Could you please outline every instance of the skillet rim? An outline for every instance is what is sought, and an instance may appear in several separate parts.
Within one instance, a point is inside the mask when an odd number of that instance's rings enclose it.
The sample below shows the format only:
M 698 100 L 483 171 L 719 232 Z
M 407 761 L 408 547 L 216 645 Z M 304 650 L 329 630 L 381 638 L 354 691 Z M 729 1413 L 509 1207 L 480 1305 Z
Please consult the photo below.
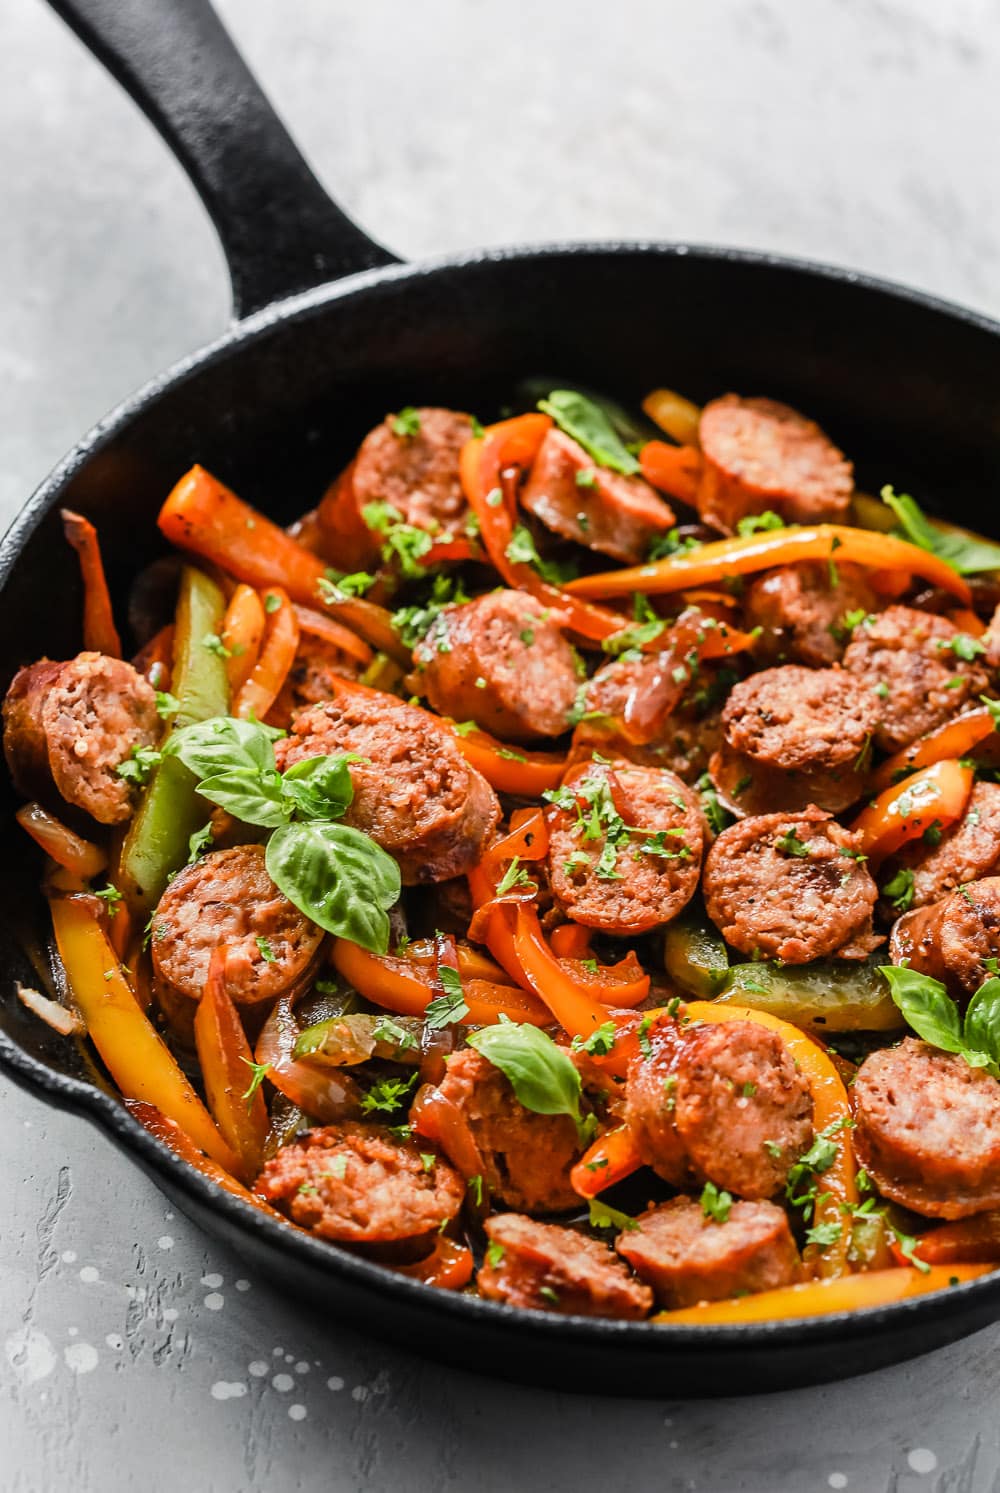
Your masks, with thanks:
M 838 1312 L 821 1317 L 730 1324 L 672 1325 L 546 1313 L 429 1287 L 286 1226 L 217 1187 L 148 1133 L 112 1094 L 83 1079 L 75 1078 L 30 1055 L 7 1033 L 0 1030 L 0 1065 L 27 1086 L 98 1124 L 120 1148 L 207 1211 L 221 1214 L 236 1233 L 257 1233 L 271 1247 L 318 1270 L 356 1282 L 376 1294 L 474 1328 L 477 1321 L 520 1333 L 526 1346 L 533 1335 L 569 1346 L 652 1348 L 698 1353 L 817 1347 L 869 1338 L 887 1328 L 903 1332 L 947 1314 L 953 1302 L 968 1312 L 976 1302 L 1000 1318 L 1000 1269 L 944 1290 L 883 1305 Z M 161 395 L 195 373 L 233 355 L 280 324 L 306 318 L 333 303 L 383 285 L 496 263 L 586 257 L 688 258 L 714 264 L 777 270 L 865 290 L 948 318 L 1000 338 L 1000 321 L 938 296 L 861 271 L 759 250 L 652 240 L 582 241 L 492 248 L 387 265 L 332 281 L 277 301 L 230 326 L 223 334 L 178 360 L 125 397 L 87 431 L 44 478 L 12 520 L 0 542 L 0 597 L 27 541 L 83 464 Z M 982 1322 L 959 1333 L 963 1337 L 987 1324 Z

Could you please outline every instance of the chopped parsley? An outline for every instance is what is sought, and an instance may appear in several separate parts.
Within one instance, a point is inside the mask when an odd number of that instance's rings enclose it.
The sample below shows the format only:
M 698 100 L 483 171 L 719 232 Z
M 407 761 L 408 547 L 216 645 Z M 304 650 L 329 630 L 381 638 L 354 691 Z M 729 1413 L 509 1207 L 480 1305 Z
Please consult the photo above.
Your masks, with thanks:
M 619 1231 L 633 1231 L 641 1227 L 635 1218 L 596 1199 L 591 1199 L 589 1205 L 589 1224 L 596 1229 L 615 1229 Z
M 122 893 L 115 887 L 110 885 L 93 893 L 104 903 L 106 911 L 109 917 L 114 917 L 120 903 L 124 900 Z
M 446 965 L 438 965 L 438 978 L 444 992 L 430 1001 L 424 1013 L 426 1025 L 433 1030 L 442 1030 L 448 1026 L 461 1022 L 470 1013 L 465 998 L 461 978 L 458 971 Z
M 226 646 L 222 639 L 217 633 L 209 632 L 204 635 L 201 640 L 202 647 L 223 659 L 230 659 L 233 655 L 232 650 Z
M 487 1246 L 485 1253 L 486 1262 L 490 1268 L 496 1269 L 502 1261 L 505 1255 L 505 1247 L 497 1241 L 491 1240 Z
M 712 1219 L 715 1223 L 722 1224 L 728 1220 L 733 1201 L 732 1195 L 728 1191 L 720 1190 L 713 1182 L 707 1181 L 701 1194 L 700 1201 L 703 1214 L 706 1218 Z
M 614 1022 L 609 1020 L 594 1030 L 588 1037 L 584 1038 L 577 1036 L 572 1039 L 571 1046 L 573 1050 L 585 1052 L 593 1056 L 604 1056 L 611 1052 L 615 1045 L 616 1037 L 616 1027 Z
M 496 897 L 501 896 L 513 889 L 520 887 L 533 887 L 534 883 L 530 875 L 520 866 L 519 857 L 513 857 L 496 888 Z
M 785 855 L 800 858 L 808 857 L 810 853 L 809 847 L 799 836 L 796 830 L 792 828 L 786 832 L 775 841 L 775 848 Z
M 153 748 L 136 744 L 132 749 L 129 757 L 119 764 L 116 769 L 117 775 L 131 784 L 143 787 L 149 780 L 153 771 L 161 760 L 161 753 Z
M 432 643 L 437 640 L 438 652 L 446 651 L 441 645 L 446 642 L 446 620 L 438 621 L 445 608 L 466 604 L 470 599 L 460 580 L 453 576 L 441 574 L 434 577 L 430 595 L 425 601 L 398 608 L 392 615 L 392 626 L 406 647 L 412 649 L 425 637 Z M 441 637 L 436 637 L 440 629 Z
M 737 534 L 743 537 L 748 537 L 757 532 L 763 532 L 781 529 L 785 527 L 784 521 L 779 514 L 771 510 L 767 510 L 762 513 L 747 515 L 737 521 Z
M 391 430 L 397 436 L 403 438 L 412 438 L 420 432 L 421 422 L 419 411 L 415 407 L 407 406 L 391 417 Z
M 912 909 L 914 897 L 914 886 L 915 880 L 913 871 L 907 868 L 902 868 L 881 888 L 882 894 L 891 901 L 892 905 L 897 912 L 902 913 Z
M 256 946 L 263 960 L 267 963 L 274 963 L 276 957 L 268 939 L 258 934 L 255 939 Z
M 168 691 L 155 690 L 155 704 L 158 715 L 164 720 L 176 713 L 180 705 L 178 698 Z
M 364 1113 L 379 1112 L 389 1114 L 394 1113 L 401 1108 L 411 1092 L 419 1077 L 419 1072 L 414 1072 L 408 1079 L 384 1078 L 375 1083 L 362 1098 L 361 1107 Z
M 420 562 L 432 547 L 433 537 L 429 531 L 406 522 L 399 510 L 389 503 L 381 500 L 363 505 L 362 518 L 368 528 L 382 537 L 381 556 L 384 563 L 397 565 L 402 576 L 407 579 L 416 579 L 425 575 L 425 568 Z
M 251 1069 L 251 1076 L 248 1088 L 240 1097 L 246 1102 L 248 1111 L 251 1107 L 254 1099 L 271 1066 L 270 1062 L 258 1063 L 241 1056 L 241 1060 Z

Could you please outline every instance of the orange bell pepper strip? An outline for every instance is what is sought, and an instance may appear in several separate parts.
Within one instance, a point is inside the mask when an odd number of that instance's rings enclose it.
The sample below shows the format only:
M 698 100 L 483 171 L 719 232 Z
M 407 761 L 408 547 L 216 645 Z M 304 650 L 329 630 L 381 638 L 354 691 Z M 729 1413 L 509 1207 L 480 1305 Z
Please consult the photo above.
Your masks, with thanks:
M 886 1269 L 812 1281 L 765 1291 L 734 1299 L 700 1304 L 696 1306 L 659 1312 L 652 1318 L 653 1322 L 665 1325 L 700 1325 L 745 1323 L 818 1317 L 833 1313 L 879 1306 L 945 1289 L 954 1284 L 976 1278 L 989 1272 L 992 1267 L 986 1263 L 934 1267 L 925 1274 L 914 1268 Z
M 597 1138 L 571 1170 L 571 1185 L 580 1196 L 588 1199 L 593 1198 L 638 1170 L 643 1164 L 635 1144 L 633 1133 L 627 1125 L 622 1125 Z
M 549 938 L 550 946 L 558 958 L 580 960 L 588 957 L 592 938 L 592 931 L 575 922 L 568 922 L 557 926 L 550 931 Z
M 701 473 L 702 462 L 699 450 L 687 445 L 673 445 L 657 440 L 650 440 L 642 448 L 638 457 L 642 475 L 651 485 L 682 502 L 694 507 Z
M 439 993 L 429 975 L 419 963 L 402 956 L 377 956 L 346 939 L 335 939 L 331 951 L 331 962 L 348 983 L 367 999 L 384 1009 L 403 1015 L 422 1016 L 431 1000 Z M 463 979 L 463 994 L 469 1010 L 467 1021 L 475 1025 L 496 1025 L 503 1015 L 516 1022 L 545 1025 L 552 1021 L 547 1007 L 524 990 L 482 979 Z
M 226 661 L 226 672 L 229 683 L 231 699 L 235 700 L 257 664 L 267 621 L 263 604 L 257 590 L 241 582 L 236 587 L 227 607 L 221 631 L 221 640 L 230 654 Z
M 294 611 L 299 621 L 300 634 L 313 637 L 354 659 L 364 667 L 372 661 L 373 653 L 371 646 L 350 629 L 310 607 L 295 604 Z
M 682 445 L 698 447 L 700 442 L 700 429 L 701 407 L 674 391 L 666 389 L 655 389 L 642 402 L 642 409 L 647 416 L 675 441 Z
M 90 897 L 51 898 L 49 905 L 58 950 L 74 999 L 87 1027 L 88 1034 L 124 1098 L 147 1100 L 180 1126 L 192 1142 L 232 1175 L 238 1174 L 239 1163 L 158 1032 L 140 1008 L 93 911 Z
M 463 491 L 479 523 L 482 540 L 491 562 L 509 586 L 529 592 L 543 605 L 561 611 L 567 627 L 587 639 L 599 641 L 622 629 L 622 619 L 615 613 L 572 600 L 562 589 L 544 581 L 530 564 L 510 560 L 506 552 L 513 536 L 516 514 L 503 496 L 502 473 L 511 468 L 526 469 L 531 465 L 552 422 L 548 415 L 531 413 L 487 427 L 483 435 L 466 441 L 460 456 L 460 474 Z
M 108 861 L 107 854 L 101 847 L 79 836 L 39 804 L 33 802 L 21 806 L 16 813 L 17 822 L 46 853 L 60 866 L 87 882 L 105 869 Z
M 398 1274 L 418 1280 L 427 1285 L 446 1290 L 462 1290 L 469 1282 L 473 1274 L 474 1260 L 469 1247 L 439 1236 L 434 1248 L 427 1257 L 409 1265 L 397 1265 L 388 1267 Z
M 571 1036 L 588 1037 L 609 1018 L 607 1008 L 597 999 L 574 980 L 546 943 L 535 907 L 522 903 L 513 908 L 513 952 L 519 968 L 530 987 L 545 1004 L 558 1024 Z M 504 908 L 500 916 L 510 916 Z
M 204 468 L 196 465 L 176 484 L 159 513 L 158 524 L 165 537 L 181 549 L 197 554 L 260 591 L 279 585 L 294 601 L 307 606 L 327 608 L 346 624 L 355 629 L 376 648 L 408 665 L 411 659 L 392 626 L 390 611 L 362 598 L 344 596 L 334 601 L 325 601 L 318 583 L 328 577 L 325 563 L 261 513 L 242 501 Z
M 919 1238 L 913 1256 L 929 1265 L 949 1265 L 957 1263 L 1000 1263 L 1000 1210 L 993 1210 L 933 1228 Z
M 597 962 L 573 957 L 557 956 L 563 969 L 577 985 L 602 1003 L 617 1009 L 628 1009 L 639 1005 L 649 994 L 650 976 L 644 972 L 632 950 L 615 965 L 593 965 Z
M 886 759 L 872 775 L 869 781 L 870 791 L 879 792 L 896 784 L 902 777 L 919 769 L 949 758 L 963 758 L 971 754 L 974 748 L 996 729 L 994 716 L 984 707 L 965 712 L 922 736 L 908 746 Z
M 588 598 L 628 596 L 635 592 L 655 595 L 716 583 L 727 577 L 750 574 L 773 567 L 817 559 L 856 563 L 869 568 L 895 570 L 917 575 L 951 593 L 965 606 L 972 596 L 968 584 L 951 566 L 934 554 L 895 536 L 841 525 L 824 524 L 812 526 L 796 526 L 710 542 L 688 553 L 676 554 L 648 564 L 584 576 L 567 583 L 565 591 L 576 597 Z
M 95 651 L 116 658 L 122 658 L 121 639 L 115 624 L 96 528 L 80 514 L 68 509 L 61 509 L 61 515 L 65 537 L 78 555 L 84 590 L 83 637 L 85 649 Z
M 238 1181 L 195 1147 L 182 1129 L 153 1105 L 145 1101 L 125 1100 L 125 1108 L 152 1135 L 192 1167 L 225 1191 L 286 1226 L 297 1227 L 262 1199 L 249 1191 Z
M 498 791 L 526 798 L 539 797 L 544 791 L 558 787 L 567 765 L 567 758 L 561 754 L 531 751 L 510 747 L 483 731 L 455 731 L 459 747 L 466 761 L 474 768 Z
M 878 863 L 908 841 L 920 837 L 932 823 L 945 828 L 963 815 L 971 792 L 975 773 L 974 766 L 964 766 L 961 761 L 950 758 L 935 762 L 893 787 L 886 789 L 857 816 L 850 828 L 861 835 L 861 849 L 872 863 Z
M 252 1181 L 260 1170 L 269 1124 L 267 1109 L 259 1085 L 248 1100 L 245 1096 L 251 1085 L 253 1055 L 239 1015 L 226 987 L 227 948 L 218 946 L 211 955 L 204 990 L 194 1017 L 195 1042 L 209 1109 L 220 1131 L 239 1161 L 238 1177 L 245 1182 Z
M 256 664 L 234 700 L 233 715 L 246 720 L 253 714 L 259 721 L 264 718 L 276 699 L 294 662 L 299 640 L 299 622 L 287 593 L 281 587 L 272 587 L 269 594 L 277 598 L 278 606 L 269 617 L 264 638 Z
M 948 611 L 947 617 L 959 630 L 975 639 L 981 638 L 986 631 L 986 625 L 978 615 L 969 608 L 956 608 Z

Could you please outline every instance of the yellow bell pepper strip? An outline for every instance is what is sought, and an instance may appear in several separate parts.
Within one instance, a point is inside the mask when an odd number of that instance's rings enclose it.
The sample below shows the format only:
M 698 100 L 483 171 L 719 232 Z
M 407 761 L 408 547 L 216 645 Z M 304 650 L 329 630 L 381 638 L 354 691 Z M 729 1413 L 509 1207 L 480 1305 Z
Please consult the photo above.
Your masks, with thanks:
M 80 837 L 40 805 L 33 802 L 21 806 L 16 813 L 16 820 L 29 835 L 58 865 L 86 882 L 97 875 L 107 866 L 107 855 L 101 847 Z
M 919 769 L 949 758 L 959 759 L 970 755 L 978 744 L 995 731 L 996 725 L 993 714 L 985 707 L 968 711 L 949 720 L 886 759 L 869 779 L 869 790 L 877 793 L 898 783 L 901 778 Z
M 650 1320 L 661 1325 L 708 1325 L 800 1319 L 879 1306 L 945 1289 L 957 1283 L 977 1278 L 993 1269 L 989 1263 L 933 1267 L 925 1273 L 913 1268 L 879 1270 L 837 1278 L 822 1279 L 761 1292 L 735 1299 L 705 1303 L 690 1307 L 659 1312 Z
M 652 391 L 642 402 L 642 408 L 645 414 L 669 436 L 681 446 L 687 445 L 698 448 L 700 441 L 700 428 L 701 408 L 675 391 L 661 388 Z
M 509 747 L 482 730 L 455 730 L 459 747 L 466 761 L 482 775 L 497 791 L 525 798 L 535 798 L 559 785 L 568 763 L 568 758 L 561 754 L 531 751 Z
M 181 549 L 201 556 L 262 592 L 273 586 L 282 586 L 296 603 L 330 609 L 342 622 L 356 630 L 376 648 L 409 666 L 410 656 L 393 628 L 390 611 L 362 598 L 338 595 L 331 599 L 321 593 L 320 582 L 327 580 L 327 568 L 323 560 L 254 508 L 242 501 L 205 469 L 196 465 L 179 480 L 162 507 L 157 523 L 167 539 Z
M 208 1178 L 223 1190 L 251 1205 L 259 1211 L 289 1227 L 297 1227 L 262 1199 L 249 1191 L 231 1175 L 196 1148 L 176 1122 L 168 1118 L 154 1105 L 145 1101 L 125 1100 L 125 1108 L 148 1132 L 196 1170 Z
M 700 452 L 693 447 L 684 445 L 679 446 L 652 439 L 644 445 L 639 455 L 640 470 L 645 480 L 662 492 L 690 506 L 695 506 L 702 465 Z
M 114 879 L 140 924 L 145 922 L 158 901 L 171 875 L 188 861 L 190 835 L 202 826 L 207 816 L 206 805 L 196 794 L 194 777 L 176 756 L 167 756 L 157 765 L 124 838 Z M 174 662 L 171 688 L 180 705 L 169 726 L 173 730 L 229 712 L 229 693 L 223 649 L 211 647 L 211 639 L 218 639 L 225 611 L 224 597 L 219 587 L 201 571 L 186 566 L 182 572 L 175 630 Z
M 269 595 L 275 598 L 277 605 L 268 617 L 264 638 L 256 664 L 233 703 L 233 714 L 240 719 L 264 719 L 274 703 L 294 662 L 299 640 L 299 621 L 288 595 L 281 587 L 271 587 Z
M 194 1037 L 209 1109 L 221 1133 L 238 1159 L 240 1181 L 251 1182 L 260 1170 L 269 1124 L 267 1109 L 259 1085 L 255 1090 L 251 1084 L 253 1056 L 239 1015 L 226 986 L 227 949 L 223 946 L 214 949 L 210 959 L 204 990 L 194 1017 Z
M 101 554 L 97 530 L 87 519 L 71 510 L 63 508 L 61 515 L 65 537 L 78 556 L 84 589 L 83 636 L 84 648 L 116 658 L 123 657 L 120 636 L 114 622 L 112 606 Z
M 544 581 L 530 563 L 509 560 L 507 552 L 514 534 L 516 518 L 515 505 L 504 491 L 503 472 L 515 469 L 529 468 L 553 422 L 547 414 L 524 414 L 486 428 L 483 435 L 466 441 L 460 456 L 460 474 L 463 491 L 480 527 L 481 536 L 490 560 L 508 586 L 530 592 L 544 606 L 559 610 L 567 627 L 588 640 L 599 641 L 622 629 L 623 619 L 612 611 L 572 600 L 563 589 Z
M 839 525 L 796 526 L 711 542 L 687 553 L 679 553 L 644 565 L 588 575 L 566 583 L 565 592 L 580 598 L 630 597 L 634 592 L 656 595 L 715 583 L 730 577 L 809 560 L 831 560 L 918 575 L 954 595 L 964 605 L 970 604 L 971 592 L 967 582 L 939 556 L 895 536 Z
M 908 841 L 920 837 L 933 823 L 944 829 L 963 815 L 970 795 L 975 775 L 974 767 L 950 758 L 934 763 L 884 791 L 857 816 L 850 828 L 861 835 L 860 849 L 875 865 Z
M 400 1015 L 422 1016 L 431 1000 L 442 992 L 434 984 L 433 969 L 400 955 L 377 956 L 346 939 L 336 939 L 331 950 L 331 962 L 349 984 L 372 1003 Z M 477 978 L 463 979 L 463 995 L 470 1012 L 465 1020 L 474 1025 L 490 1025 L 498 1023 L 502 1015 L 513 1021 L 543 1026 L 551 1023 L 551 1015 L 544 1004 L 522 989 Z
M 266 626 L 266 614 L 258 592 L 250 586 L 240 582 L 236 587 L 227 607 L 221 635 L 227 653 L 226 668 L 231 695 L 234 700 L 252 673 L 257 662 Z
M 49 904 L 57 946 L 67 979 L 90 1038 L 124 1098 L 146 1100 L 181 1127 L 191 1141 L 233 1176 L 240 1172 L 237 1160 L 158 1032 L 138 1005 L 112 949 L 101 930 L 91 898 L 69 896 L 51 899 Z
M 643 1163 L 636 1147 L 632 1132 L 626 1124 L 607 1132 L 591 1145 L 571 1170 L 571 1185 L 581 1197 L 591 1199 L 635 1172 Z

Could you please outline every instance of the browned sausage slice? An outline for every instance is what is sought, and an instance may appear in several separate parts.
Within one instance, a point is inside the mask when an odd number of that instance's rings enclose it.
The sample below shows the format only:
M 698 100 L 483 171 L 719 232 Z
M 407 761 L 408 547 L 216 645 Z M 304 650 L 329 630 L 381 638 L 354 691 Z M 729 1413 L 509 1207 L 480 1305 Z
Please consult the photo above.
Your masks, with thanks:
M 439 538 L 460 533 L 469 514 L 458 473 L 461 448 L 472 435 L 471 416 L 444 408 L 423 407 L 401 416 L 389 415 L 365 437 L 352 464 L 330 487 L 319 506 L 318 519 L 331 559 L 343 569 L 355 569 L 378 558 L 382 539 L 365 522 L 363 511 L 368 504 L 386 503 L 396 510 L 403 522 L 425 530 Z
M 946 1053 L 914 1038 L 906 1038 L 897 1046 L 872 1053 L 861 1066 L 852 1089 L 856 1126 L 854 1138 L 859 1160 L 883 1195 L 924 1216 L 954 1219 L 1000 1206 L 1000 1083 L 983 1070 L 973 1068 L 959 1055 Z
M 920 908 L 942 899 L 961 885 L 989 875 L 1000 864 L 1000 785 L 978 780 L 974 785 L 963 818 L 942 832 L 940 842 L 933 848 L 920 839 L 903 847 L 896 858 L 897 864 L 913 872 L 912 906 Z
M 894 925 L 890 945 L 892 963 L 904 963 L 945 983 L 958 994 L 973 994 L 990 974 L 988 963 L 1000 956 L 1000 877 L 988 877 L 961 886 L 940 901 L 907 914 Z
M 768 663 L 798 662 L 816 668 L 832 665 L 840 661 L 860 614 L 870 615 L 878 610 L 880 605 L 863 568 L 849 563 L 838 564 L 832 577 L 826 563 L 808 562 L 766 572 L 749 583 L 743 600 L 747 624 L 762 629 L 754 654 Z
M 878 696 L 877 746 L 887 752 L 895 752 L 925 732 L 940 725 L 988 689 L 988 675 L 980 663 L 964 661 L 955 651 L 956 639 L 961 652 L 971 640 L 944 617 L 903 606 L 893 606 L 856 629 L 844 656 L 844 667 Z
M 727 532 L 735 532 L 740 517 L 774 510 L 789 522 L 812 523 L 845 520 L 853 488 L 853 466 L 815 423 L 784 404 L 765 398 L 744 398 L 730 393 L 705 405 L 699 424 L 700 441 L 704 460 L 696 505 L 703 519 Z
M 574 1122 L 566 1115 L 542 1115 L 528 1110 L 519 1102 L 508 1079 L 501 1070 L 473 1049 L 462 1049 L 448 1059 L 447 1072 L 437 1091 L 459 1111 L 471 1141 L 481 1160 L 481 1175 L 490 1195 L 511 1208 L 533 1212 L 561 1212 L 580 1204 L 570 1182 L 570 1171 L 581 1150 Z M 458 1154 L 450 1159 L 460 1165 Z M 441 1142 L 447 1151 L 448 1137 Z
M 438 615 L 427 634 L 414 650 L 414 688 L 425 692 L 435 710 L 458 721 L 470 720 L 501 738 L 516 741 L 565 733 L 578 685 L 574 652 L 563 635 L 557 618 L 526 592 L 499 589 L 460 606 L 447 608 Z
M 312 1129 L 282 1149 L 263 1167 L 255 1191 L 287 1213 L 293 1222 L 323 1238 L 348 1245 L 385 1245 L 432 1236 L 455 1217 L 463 1203 L 466 1188 L 448 1163 L 438 1157 L 426 1167 L 416 1144 L 399 1140 L 383 1127 L 354 1121 Z
M 501 815 L 495 794 L 480 774 L 467 765 L 451 732 L 427 712 L 375 691 L 370 694 L 350 693 L 300 712 L 288 736 L 274 745 L 279 770 L 311 756 L 356 752 L 362 760 L 350 765 L 354 797 L 344 821 L 367 833 L 398 861 L 405 884 L 443 880 L 465 873 L 477 862 Z
M 578 807 L 552 810 L 548 862 L 552 891 L 567 916 L 585 926 L 624 936 L 646 932 L 675 918 L 697 890 L 705 839 L 704 823 L 697 797 L 677 776 L 663 769 L 597 762 L 583 766 L 567 777 L 562 799 L 573 795 Z
M 839 813 L 862 796 L 878 714 L 878 698 L 842 669 L 813 669 L 791 664 L 761 671 L 733 686 L 722 713 L 723 741 L 709 768 L 720 797 L 739 814 L 766 814 L 780 808 L 792 813 L 811 804 Z
M 800 965 L 831 954 L 844 958 L 864 958 L 881 940 L 872 934 L 872 913 L 879 892 L 859 854 L 859 838 L 816 807 L 797 815 L 773 814 L 748 818 L 722 831 L 706 857 L 703 886 L 708 914 L 729 944 L 751 957 L 762 956 Z
M 638 563 L 645 558 L 652 538 L 675 525 L 674 513 L 653 488 L 640 477 L 625 475 L 595 464 L 580 445 L 561 430 L 553 429 L 546 434 L 521 495 L 522 505 L 554 533 L 627 563 Z
M 85 652 L 65 663 L 44 660 L 20 670 L 13 680 L 3 706 L 5 755 L 15 784 L 26 796 L 52 802 L 53 788 L 63 800 L 103 824 L 120 824 L 131 816 L 135 803 L 135 787 L 116 770 L 138 747 L 153 747 L 162 731 L 153 688 L 129 663 L 93 652 Z
M 794 1283 L 800 1275 L 799 1255 L 784 1211 L 768 1201 L 736 1201 L 723 1223 L 706 1217 L 697 1201 L 679 1195 L 639 1216 L 637 1229 L 623 1232 L 614 1243 L 617 1251 L 653 1289 L 658 1303 L 667 1308 L 678 1308 L 776 1288 Z
M 486 1262 L 478 1272 L 477 1283 L 481 1296 L 518 1307 L 545 1310 L 557 1313 L 636 1320 L 647 1315 L 654 1299 L 649 1288 L 634 1278 L 607 1246 L 572 1229 L 536 1221 L 522 1215 L 504 1214 L 489 1218 L 484 1226 L 491 1243 Z
M 687 1187 L 707 1181 L 751 1200 L 772 1197 L 784 1187 L 789 1168 L 811 1144 L 813 1104 L 808 1084 L 777 1034 L 753 1021 L 737 1021 L 714 1024 L 661 1024 L 653 1030 L 651 1055 L 637 1058 L 629 1068 L 625 1116 L 643 1160 L 674 1186 Z
M 255 1004 L 298 993 L 311 976 L 324 932 L 294 907 L 272 881 L 266 870 L 264 846 L 244 844 L 211 852 L 181 870 L 168 885 L 152 917 L 150 945 L 157 993 L 170 1009 L 176 999 L 197 1002 L 203 994 L 211 953 L 223 944 L 230 950 L 226 970 L 228 994 L 239 1004 Z

